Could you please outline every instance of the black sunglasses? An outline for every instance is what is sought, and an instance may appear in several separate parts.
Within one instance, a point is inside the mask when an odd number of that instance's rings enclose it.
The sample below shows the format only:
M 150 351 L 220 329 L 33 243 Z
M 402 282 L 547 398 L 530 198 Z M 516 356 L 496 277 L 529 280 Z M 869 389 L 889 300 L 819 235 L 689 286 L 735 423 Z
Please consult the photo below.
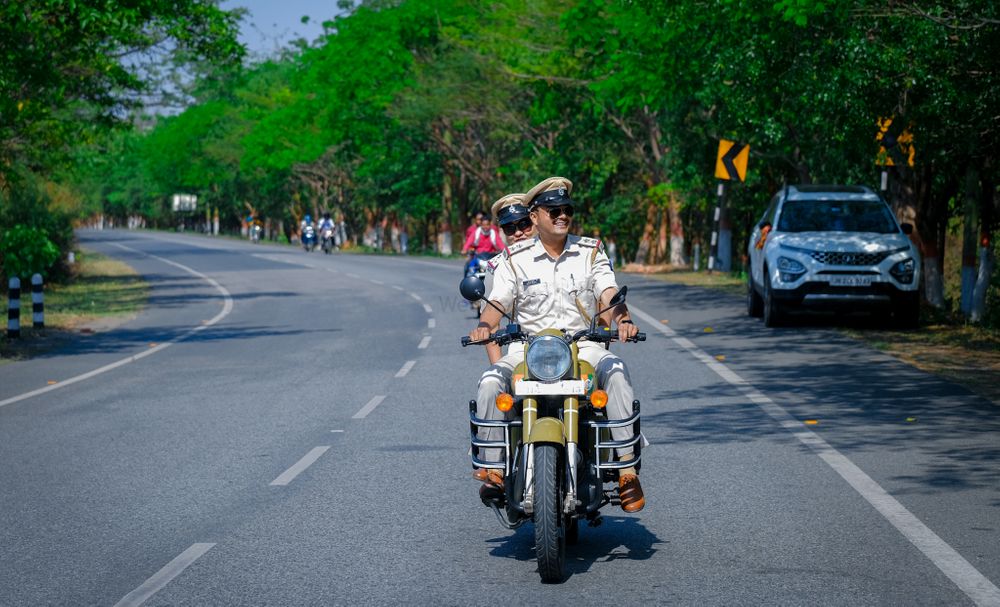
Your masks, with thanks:
M 574 207 L 570 205 L 564 205 L 562 206 L 545 208 L 551 220 L 554 221 L 564 214 L 569 218 L 572 218 L 574 214 Z
M 502 228 L 504 232 L 507 236 L 511 236 L 520 231 L 524 232 L 531 228 L 533 224 L 530 218 L 524 218 L 516 222 L 503 225 Z

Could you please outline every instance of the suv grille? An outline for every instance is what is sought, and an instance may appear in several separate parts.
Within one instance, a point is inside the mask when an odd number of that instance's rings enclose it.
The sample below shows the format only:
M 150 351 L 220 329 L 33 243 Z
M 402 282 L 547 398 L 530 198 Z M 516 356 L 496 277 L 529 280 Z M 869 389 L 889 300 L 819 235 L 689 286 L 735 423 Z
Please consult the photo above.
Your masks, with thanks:
M 831 265 L 862 266 L 878 265 L 889 256 L 890 252 L 866 253 L 863 252 L 855 253 L 813 251 L 810 256 L 819 263 Z

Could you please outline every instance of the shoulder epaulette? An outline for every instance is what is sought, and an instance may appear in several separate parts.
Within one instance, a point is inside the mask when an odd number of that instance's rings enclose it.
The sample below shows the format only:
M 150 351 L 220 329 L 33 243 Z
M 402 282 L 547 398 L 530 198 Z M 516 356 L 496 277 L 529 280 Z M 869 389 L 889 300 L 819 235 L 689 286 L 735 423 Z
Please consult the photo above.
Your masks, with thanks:
M 599 246 L 600 241 L 596 239 L 588 237 L 579 236 L 575 238 L 578 244 L 585 247 L 592 248 Z
M 504 258 L 505 254 L 503 253 L 498 253 L 498 254 L 489 259 L 487 263 L 488 272 L 493 273 Z
M 521 241 L 508 246 L 507 253 L 508 257 L 516 254 L 528 249 L 533 245 L 534 241 L 533 239 Z

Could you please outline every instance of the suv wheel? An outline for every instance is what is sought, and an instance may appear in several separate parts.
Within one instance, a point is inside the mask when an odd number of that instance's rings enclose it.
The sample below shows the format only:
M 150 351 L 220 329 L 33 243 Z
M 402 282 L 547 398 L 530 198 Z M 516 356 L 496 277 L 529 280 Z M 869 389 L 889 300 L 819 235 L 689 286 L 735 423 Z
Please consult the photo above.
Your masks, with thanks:
M 763 272 L 764 280 L 763 313 L 763 318 L 765 326 L 770 327 L 776 327 L 780 325 L 783 319 L 783 314 L 778 304 L 774 299 L 772 291 L 769 270 L 765 267 Z
M 920 309 L 919 302 L 919 293 L 908 294 L 897 303 L 893 310 L 893 317 L 896 327 L 902 329 L 916 329 L 919 324 Z
M 752 272 L 748 272 L 747 281 L 747 298 L 746 302 L 747 306 L 747 312 L 750 317 L 758 318 L 762 316 L 764 311 L 764 304 L 763 300 L 754 287 L 752 277 Z

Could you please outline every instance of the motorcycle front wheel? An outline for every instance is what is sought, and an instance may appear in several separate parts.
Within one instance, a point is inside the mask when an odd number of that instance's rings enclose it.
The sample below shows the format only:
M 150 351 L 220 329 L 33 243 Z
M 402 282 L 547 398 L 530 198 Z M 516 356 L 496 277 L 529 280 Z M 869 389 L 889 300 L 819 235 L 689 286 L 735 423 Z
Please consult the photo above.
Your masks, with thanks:
M 533 464 L 534 514 L 533 513 L 536 550 L 539 574 L 543 583 L 558 583 L 564 580 L 563 572 L 565 556 L 565 531 L 561 509 L 559 474 L 559 451 L 556 445 L 546 444 L 536 444 L 534 448 Z

